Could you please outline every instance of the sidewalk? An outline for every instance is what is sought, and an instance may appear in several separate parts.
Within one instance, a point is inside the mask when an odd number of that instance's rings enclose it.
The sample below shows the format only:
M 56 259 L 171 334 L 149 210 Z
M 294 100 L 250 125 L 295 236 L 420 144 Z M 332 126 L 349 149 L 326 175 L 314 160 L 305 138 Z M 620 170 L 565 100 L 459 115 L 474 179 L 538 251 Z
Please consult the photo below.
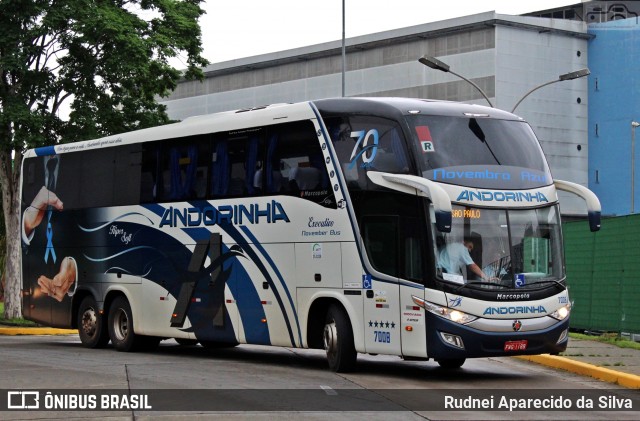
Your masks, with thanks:
M 623 348 L 613 345 L 596 341 L 584 340 L 570 338 L 567 350 L 559 356 L 544 355 L 515 357 L 544 365 L 595 378 L 604 381 L 617 384 L 624 387 L 635 389 L 640 389 L 640 350 Z
M 640 350 L 623 348 L 597 341 L 583 340 L 570 338 L 567 349 L 561 356 L 543 355 L 513 357 L 586 376 L 632 389 L 640 389 Z M 77 334 L 77 330 L 33 327 L 16 327 L 0 325 L 0 335 L 62 335 Z

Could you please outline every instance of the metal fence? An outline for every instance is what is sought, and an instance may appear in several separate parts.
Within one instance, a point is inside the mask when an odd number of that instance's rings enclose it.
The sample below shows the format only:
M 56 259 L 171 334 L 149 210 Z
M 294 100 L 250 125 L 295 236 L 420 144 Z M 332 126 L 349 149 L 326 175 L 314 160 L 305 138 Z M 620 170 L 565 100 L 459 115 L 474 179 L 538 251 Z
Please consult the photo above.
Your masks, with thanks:
M 567 277 L 567 282 L 571 299 L 574 305 L 571 316 L 570 328 L 585 330 L 636 333 L 640 333 L 640 214 L 603 219 L 601 231 L 591 234 L 587 222 L 570 222 L 563 224 Z

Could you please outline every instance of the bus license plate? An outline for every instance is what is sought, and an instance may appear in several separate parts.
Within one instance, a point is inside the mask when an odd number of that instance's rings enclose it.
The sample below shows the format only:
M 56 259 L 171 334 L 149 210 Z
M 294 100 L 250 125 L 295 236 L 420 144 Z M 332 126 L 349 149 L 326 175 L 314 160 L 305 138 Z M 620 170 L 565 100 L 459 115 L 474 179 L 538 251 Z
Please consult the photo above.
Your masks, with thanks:
M 508 352 L 509 351 L 523 351 L 527 349 L 527 345 L 528 341 L 526 340 L 522 340 L 518 341 L 509 341 L 505 342 L 504 349 L 504 351 Z

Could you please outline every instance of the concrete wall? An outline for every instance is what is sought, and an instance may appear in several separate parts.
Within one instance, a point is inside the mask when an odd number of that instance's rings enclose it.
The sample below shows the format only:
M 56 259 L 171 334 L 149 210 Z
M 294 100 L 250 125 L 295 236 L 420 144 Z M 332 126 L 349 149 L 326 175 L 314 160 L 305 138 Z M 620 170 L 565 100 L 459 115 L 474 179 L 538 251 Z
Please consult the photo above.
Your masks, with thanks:
M 515 112 L 530 123 L 541 143 L 554 177 L 587 186 L 588 182 L 588 86 L 587 77 L 578 80 L 558 82 L 536 90 L 519 104 Z M 532 88 L 557 79 L 559 75 L 588 67 L 588 47 L 586 39 L 555 32 L 534 33 L 516 27 L 498 26 L 496 32 L 496 107 L 511 111 L 518 101 Z M 560 193 L 562 214 L 585 214 L 586 208 L 583 200 L 571 194 Z M 576 32 L 586 31 L 586 24 L 579 22 L 571 22 Z M 549 19 L 539 19 L 551 28 L 556 21 Z

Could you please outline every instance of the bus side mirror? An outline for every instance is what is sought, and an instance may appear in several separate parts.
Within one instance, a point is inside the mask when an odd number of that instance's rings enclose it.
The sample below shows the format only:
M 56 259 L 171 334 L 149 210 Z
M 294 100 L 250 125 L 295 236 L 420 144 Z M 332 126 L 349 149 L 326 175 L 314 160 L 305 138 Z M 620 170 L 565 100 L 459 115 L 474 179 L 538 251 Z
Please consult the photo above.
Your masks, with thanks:
M 373 183 L 390 189 L 410 194 L 415 194 L 415 191 L 421 192 L 423 196 L 430 198 L 434 206 L 436 223 L 438 231 L 447 233 L 451 232 L 452 218 L 452 210 L 451 201 L 447 193 L 438 185 L 430 180 L 417 176 L 401 174 L 395 174 L 372 171 L 368 171 L 367 175 Z
M 556 189 L 572 193 L 584 199 L 586 203 L 588 212 L 588 218 L 591 232 L 595 232 L 599 230 L 601 225 L 601 205 L 599 200 L 595 194 L 590 190 L 578 184 L 561 180 L 555 180 L 554 183 Z

